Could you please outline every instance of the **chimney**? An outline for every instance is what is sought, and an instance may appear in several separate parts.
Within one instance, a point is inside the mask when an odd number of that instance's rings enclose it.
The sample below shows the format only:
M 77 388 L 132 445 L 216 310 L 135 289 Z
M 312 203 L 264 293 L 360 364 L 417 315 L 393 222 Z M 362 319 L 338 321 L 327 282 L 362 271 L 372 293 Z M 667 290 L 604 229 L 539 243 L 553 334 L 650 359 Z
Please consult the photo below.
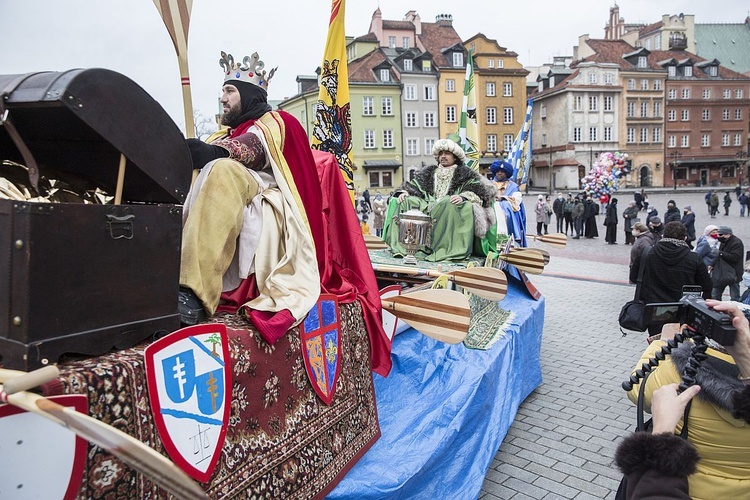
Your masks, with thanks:
M 452 15 L 450 14 L 440 14 L 436 16 L 436 22 L 439 26 L 446 27 L 451 27 L 452 25 Z

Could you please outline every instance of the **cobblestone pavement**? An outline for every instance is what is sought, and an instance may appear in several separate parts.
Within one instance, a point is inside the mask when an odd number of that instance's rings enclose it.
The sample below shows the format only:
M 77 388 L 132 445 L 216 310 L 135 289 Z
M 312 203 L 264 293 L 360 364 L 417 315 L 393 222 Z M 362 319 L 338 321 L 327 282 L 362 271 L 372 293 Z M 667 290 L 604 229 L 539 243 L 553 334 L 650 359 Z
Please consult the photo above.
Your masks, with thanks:
M 613 498 L 621 477 L 612 462 L 616 444 L 635 427 L 635 409 L 620 386 L 628 376 L 646 345 L 645 334 L 633 334 L 623 337 L 617 324 L 617 316 L 622 305 L 633 296 L 634 286 L 627 284 L 630 246 L 624 245 L 624 232 L 619 224 L 618 245 L 607 245 L 604 241 L 603 215 L 598 217 L 600 237 L 592 240 L 570 240 L 564 251 L 545 247 L 553 256 L 543 275 L 530 277 L 547 301 L 541 358 L 543 382 L 521 405 L 510 429 L 488 471 L 479 499 L 594 499 Z M 723 215 L 723 207 L 715 220 L 708 216 L 702 192 L 677 192 L 649 193 L 649 201 L 656 206 L 660 217 L 666 212 L 667 200 L 674 199 L 680 209 L 689 203 L 696 214 L 696 228 L 699 236 L 707 224 L 727 224 L 750 247 L 750 218 L 739 218 L 739 206 L 733 193 L 729 217 Z M 533 207 L 537 195 L 524 196 L 530 232 L 536 231 Z M 617 196 L 620 216 L 633 194 L 620 192 Z

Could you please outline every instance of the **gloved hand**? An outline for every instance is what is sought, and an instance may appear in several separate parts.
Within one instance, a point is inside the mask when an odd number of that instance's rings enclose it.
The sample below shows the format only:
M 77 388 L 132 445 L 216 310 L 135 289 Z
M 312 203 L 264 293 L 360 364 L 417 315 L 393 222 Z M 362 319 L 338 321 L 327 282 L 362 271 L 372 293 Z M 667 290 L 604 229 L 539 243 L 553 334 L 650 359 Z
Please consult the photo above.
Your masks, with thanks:
M 186 140 L 192 159 L 193 169 L 201 169 L 209 162 L 216 159 L 229 157 L 229 151 L 218 146 L 208 144 L 198 139 L 190 138 Z

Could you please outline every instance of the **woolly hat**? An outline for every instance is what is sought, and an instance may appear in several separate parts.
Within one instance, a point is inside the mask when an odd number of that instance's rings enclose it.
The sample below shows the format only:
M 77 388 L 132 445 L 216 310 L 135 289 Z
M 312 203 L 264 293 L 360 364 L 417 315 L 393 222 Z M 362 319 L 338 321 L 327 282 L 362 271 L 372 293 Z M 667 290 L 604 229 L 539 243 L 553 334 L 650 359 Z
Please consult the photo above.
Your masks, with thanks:
M 684 208 L 684 210 L 688 211 L 692 211 L 692 209 L 690 205 L 686 205 Z
M 490 168 L 490 172 L 494 175 L 500 171 L 505 172 L 507 178 L 511 178 L 513 174 L 513 168 L 511 164 L 505 161 L 501 160 L 496 160 L 491 164 Z
M 718 227 L 718 234 L 720 235 L 727 234 L 731 235 L 733 234 L 732 227 L 723 225 Z
M 453 141 L 449 139 L 438 139 L 434 144 L 432 153 L 436 160 L 437 160 L 441 151 L 446 151 L 450 152 L 459 160 L 463 163 L 465 162 L 466 158 L 465 152 L 463 150 L 458 144 Z
M 649 223 L 650 226 L 657 226 L 662 224 L 662 222 L 660 218 L 658 217 L 652 217 Z

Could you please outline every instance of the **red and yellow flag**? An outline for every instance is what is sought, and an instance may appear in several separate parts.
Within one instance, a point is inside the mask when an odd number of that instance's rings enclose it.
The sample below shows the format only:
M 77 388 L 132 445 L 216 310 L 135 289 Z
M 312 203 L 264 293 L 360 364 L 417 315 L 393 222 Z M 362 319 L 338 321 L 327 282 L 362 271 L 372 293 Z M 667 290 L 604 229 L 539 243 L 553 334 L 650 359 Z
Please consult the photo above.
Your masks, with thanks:
M 319 92 L 314 121 L 312 143 L 312 148 L 332 153 L 336 159 L 353 203 L 354 203 L 353 163 L 351 157 L 352 137 L 345 34 L 345 0 L 332 0 L 332 5 L 329 29 L 321 70 Z

